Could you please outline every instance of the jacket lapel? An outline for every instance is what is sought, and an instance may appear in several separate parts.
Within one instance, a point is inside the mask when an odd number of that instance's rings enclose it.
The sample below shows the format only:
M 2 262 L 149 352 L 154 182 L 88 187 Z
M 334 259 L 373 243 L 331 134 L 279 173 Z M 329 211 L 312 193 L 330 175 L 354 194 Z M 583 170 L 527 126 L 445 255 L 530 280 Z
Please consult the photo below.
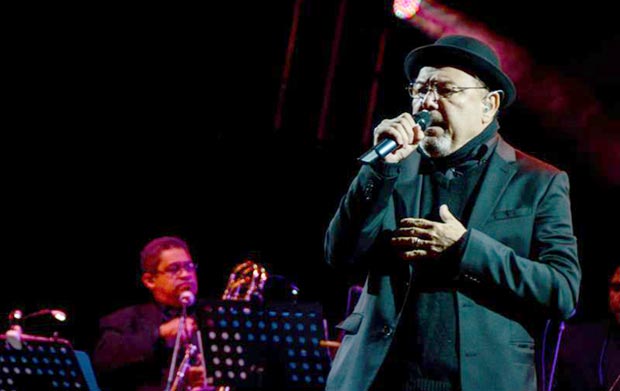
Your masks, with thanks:
M 406 166 L 401 172 L 401 176 L 398 181 L 393 193 L 395 226 L 398 226 L 399 219 L 406 217 L 420 217 L 420 206 L 423 180 L 421 175 L 419 175 L 421 159 L 421 155 L 415 151 L 406 160 L 401 163 Z M 393 276 L 391 283 L 393 291 L 395 309 L 397 318 L 395 322 L 399 319 L 405 304 L 405 298 L 409 295 L 409 290 L 412 284 L 414 275 L 413 263 L 408 263 L 406 269 L 408 273 L 405 280 L 402 279 L 403 275 L 399 274 Z M 406 281 L 409 282 L 404 286 L 401 284 Z M 398 282 L 394 279 L 398 275 Z
M 479 191 L 479 195 L 476 199 L 468 225 L 468 228 L 480 228 L 486 222 L 501 196 L 510 180 L 516 172 L 516 168 L 513 164 L 516 160 L 514 148 L 509 145 L 500 137 L 495 152 L 492 154 L 488 169 L 485 174 Z
M 399 180 L 395 188 L 394 195 L 394 202 L 396 222 L 398 225 L 398 219 L 405 217 L 420 217 L 420 207 L 422 187 L 422 178 L 419 174 L 421 158 L 421 154 L 414 152 L 402 163 L 407 167 L 400 171 L 405 173 Z

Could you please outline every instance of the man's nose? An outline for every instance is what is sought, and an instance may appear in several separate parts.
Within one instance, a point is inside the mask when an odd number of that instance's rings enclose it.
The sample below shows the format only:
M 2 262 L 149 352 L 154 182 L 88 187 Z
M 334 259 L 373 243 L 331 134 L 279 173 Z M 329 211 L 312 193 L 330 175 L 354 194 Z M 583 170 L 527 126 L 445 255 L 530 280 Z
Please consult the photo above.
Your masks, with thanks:
M 438 94 L 435 88 L 429 88 L 429 89 L 426 94 L 422 97 L 421 101 L 421 105 L 423 108 L 432 107 L 436 107 L 437 105 L 438 98 Z
M 187 270 L 189 269 L 184 267 L 180 269 L 178 276 L 184 278 L 182 277 L 192 276 L 194 272 L 189 270 Z

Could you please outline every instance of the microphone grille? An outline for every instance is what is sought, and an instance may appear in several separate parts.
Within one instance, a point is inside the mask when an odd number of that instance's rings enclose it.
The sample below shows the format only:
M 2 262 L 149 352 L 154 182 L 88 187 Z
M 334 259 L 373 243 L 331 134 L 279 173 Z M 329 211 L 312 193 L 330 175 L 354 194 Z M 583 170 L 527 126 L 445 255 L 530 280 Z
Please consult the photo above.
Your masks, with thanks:
M 193 305 L 195 301 L 195 296 L 191 291 L 185 290 L 187 291 L 183 291 L 179 296 L 179 299 L 180 303 L 184 305 L 189 306 Z
M 413 115 L 414 119 L 419 126 L 420 126 L 423 131 L 431 124 L 432 120 L 430 112 L 427 110 L 423 110 Z

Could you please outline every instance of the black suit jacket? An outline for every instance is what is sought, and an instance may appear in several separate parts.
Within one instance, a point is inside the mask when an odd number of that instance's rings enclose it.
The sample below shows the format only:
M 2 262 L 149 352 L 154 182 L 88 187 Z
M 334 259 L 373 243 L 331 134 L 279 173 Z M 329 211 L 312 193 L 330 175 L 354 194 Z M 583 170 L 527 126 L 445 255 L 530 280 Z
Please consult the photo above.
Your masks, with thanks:
M 460 375 L 462 391 L 528 391 L 537 389 L 536 360 L 537 341 L 541 338 L 546 317 L 568 318 L 576 305 L 581 275 L 571 217 L 568 178 L 566 173 L 518 151 L 500 139 L 482 179 L 467 228 L 468 232 L 460 260 L 456 297 L 457 305 Z M 368 271 L 364 290 L 353 312 L 340 326 L 346 333 L 332 365 L 327 384 L 327 391 L 366 391 L 370 386 L 390 347 L 412 282 L 412 266 L 391 255 L 389 247 L 381 238 L 389 236 L 401 218 L 419 216 L 421 195 L 420 154 L 414 153 L 397 165 L 363 166 L 343 198 L 326 234 L 325 247 L 327 261 L 336 267 L 357 270 L 361 267 Z
M 104 317 L 100 321 L 100 335 L 93 354 L 93 365 L 100 384 L 104 390 L 117 391 L 161 391 L 165 385 L 169 362 L 172 355 L 172 349 L 165 347 L 159 336 L 159 326 L 165 321 L 166 317 L 161 308 L 154 303 L 149 303 L 124 308 Z

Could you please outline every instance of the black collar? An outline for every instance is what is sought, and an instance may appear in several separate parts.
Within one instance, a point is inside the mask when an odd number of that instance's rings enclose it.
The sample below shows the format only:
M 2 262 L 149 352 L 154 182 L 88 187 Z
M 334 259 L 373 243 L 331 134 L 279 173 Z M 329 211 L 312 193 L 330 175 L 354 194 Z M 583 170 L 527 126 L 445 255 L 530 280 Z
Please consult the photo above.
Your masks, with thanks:
M 426 173 L 438 171 L 445 172 L 449 169 L 472 165 L 472 163 L 478 163 L 487 160 L 493 148 L 497 143 L 499 137 L 498 136 L 499 123 L 495 119 L 480 133 L 456 151 L 446 157 L 432 158 L 420 148 L 418 149 L 422 156 L 421 167 L 421 172 Z

